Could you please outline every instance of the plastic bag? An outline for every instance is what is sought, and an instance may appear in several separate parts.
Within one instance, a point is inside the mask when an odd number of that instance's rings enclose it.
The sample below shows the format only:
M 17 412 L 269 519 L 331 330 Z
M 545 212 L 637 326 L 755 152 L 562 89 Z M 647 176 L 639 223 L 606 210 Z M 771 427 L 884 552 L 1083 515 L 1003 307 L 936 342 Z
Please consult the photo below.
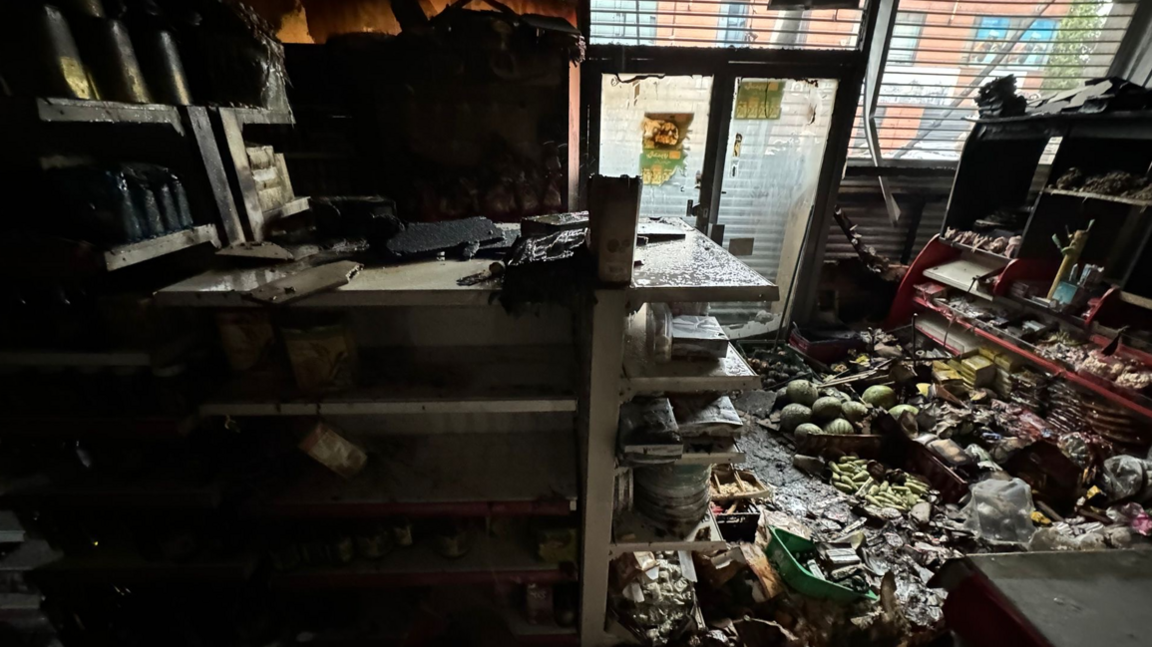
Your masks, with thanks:
M 319 422 L 313 430 L 299 443 L 299 448 L 313 458 L 337 474 L 346 479 L 350 479 L 357 475 L 364 467 L 367 461 L 367 455 L 362 449 L 344 438 L 332 428 L 323 422 Z
M 671 360 L 672 338 L 672 317 L 667 304 L 648 303 L 646 324 L 648 336 L 648 351 L 656 362 L 663 363 Z
M 1117 501 L 1131 498 L 1141 502 L 1152 499 L 1152 463 L 1130 455 L 1118 455 L 1105 460 L 1103 467 L 1103 480 L 1102 489 L 1111 501 Z
M 671 354 L 673 358 L 698 359 L 721 359 L 725 357 L 729 349 L 728 337 L 715 317 L 682 315 L 674 317 L 671 324 L 672 333 Z
M 618 429 L 618 446 L 623 463 L 633 465 L 645 465 L 671 463 L 677 461 L 683 454 L 683 440 L 677 431 L 678 425 L 668 398 L 652 398 L 650 399 L 637 399 L 621 405 Z
M 680 434 L 684 437 L 710 436 L 729 437 L 740 435 L 743 431 L 743 422 L 728 396 L 708 396 L 684 396 L 676 398 L 671 402 Z
M 966 518 L 965 526 L 979 538 L 992 545 L 1026 546 L 1035 532 L 1030 516 L 1034 508 L 1030 486 L 1018 477 L 1010 480 L 988 480 L 978 483 L 971 488 L 971 500 L 964 510 Z

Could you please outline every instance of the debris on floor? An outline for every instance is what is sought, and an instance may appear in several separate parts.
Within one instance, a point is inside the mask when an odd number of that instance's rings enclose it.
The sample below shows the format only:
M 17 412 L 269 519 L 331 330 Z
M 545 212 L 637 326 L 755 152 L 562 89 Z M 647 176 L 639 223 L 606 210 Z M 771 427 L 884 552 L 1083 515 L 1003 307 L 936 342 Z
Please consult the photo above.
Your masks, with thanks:
M 1082 429 L 1058 434 L 1039 413 L 1050 414 L 1047 377 L 992 349 L 953 360 L 925 347 L 906 331 L 795 333 L 789 346 L 765 347 L 762 342 L 744 342 L 750 366 L 761 373 L 766 390 L 744 392 L 731 399 L 746 430 L 740 441 L 746 464 L 713 466 L 710 479 L 712 513 L 729 548 L 694 553 L 700 621 L 683 629 L 678 640 L 668 629 L 632 634 L 648 645 L 925 645 L 943 637 L 945 591 L 933 578 L 945 565 L 964 556 L 981 553 L 1152 548 L 1152 518 L 1145 507 L 1152 498 L 1152 457 L 1117 453 L 1114 443 Z M 623 626 L 636 622 L 624 606 L 613 607 Z M 689 419 L 681 398 L 672 399 L 676 419 Z

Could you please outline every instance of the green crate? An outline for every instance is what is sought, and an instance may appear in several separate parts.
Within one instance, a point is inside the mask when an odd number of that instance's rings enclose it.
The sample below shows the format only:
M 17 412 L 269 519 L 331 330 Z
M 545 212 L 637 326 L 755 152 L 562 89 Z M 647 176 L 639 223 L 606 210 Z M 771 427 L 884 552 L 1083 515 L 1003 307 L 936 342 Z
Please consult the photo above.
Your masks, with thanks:
M 877 600 L 878 596 L 873 592 L 861 593 L 835 583 L 829 582 L 814 575 L 794 558 L 794 554 L 816 549 L 816 544 L 804 538 L 777 528 L 770 528 L 771 542 L 765 551 L 769 560 L 785 582 L 791 587 L 805 596 L 839 602 L 850 602 L 862 598 Z

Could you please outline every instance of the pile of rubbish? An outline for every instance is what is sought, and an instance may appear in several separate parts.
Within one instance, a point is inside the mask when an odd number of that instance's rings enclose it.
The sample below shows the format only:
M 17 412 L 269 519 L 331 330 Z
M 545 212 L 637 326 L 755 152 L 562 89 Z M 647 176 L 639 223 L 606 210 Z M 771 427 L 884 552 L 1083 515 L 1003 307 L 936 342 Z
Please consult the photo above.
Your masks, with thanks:
M 1119 453 L 1116 446 L 1092 432 L 1065 433 L 1040 415 L 1051 415 L 1047 390 L 1064 382 L 992 351 L 955 358 L 922 347 L 905 331 L 860 334 L 863 342 L 832 361 L 817 361 L 791 347 L 753 350 L 749 361 L 772 390 L 744 393 L 732 400 L 748 431 L 740 441 L 748 462 L 740 468 L 718 466 L 713 470 L 712 505 L 717 518 L 731 513 L 747 533 L 713 552 L 624 555 L 616 561 L 613 616 L 620 629 L 647 645 L 758 645 L 926 644 L 946 634 L 942 607 L 947 594 L 934 576 L 948 563 L 976 553 L 1152 548 L 1152 456 Z M 642 611 L 640 600 L 662 600 L 666 589 L 668 606 Z

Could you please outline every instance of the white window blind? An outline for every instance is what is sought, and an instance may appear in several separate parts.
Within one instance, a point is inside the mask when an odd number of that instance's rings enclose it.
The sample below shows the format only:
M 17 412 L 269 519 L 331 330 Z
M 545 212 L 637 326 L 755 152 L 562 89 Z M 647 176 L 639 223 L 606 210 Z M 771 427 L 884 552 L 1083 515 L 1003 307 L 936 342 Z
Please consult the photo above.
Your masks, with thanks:
M 1136 7 L 1136 1 L 1044 0 L 987 0 L 980 2 L 964 0 L 901 0 L 882 78 L 876 117 L 882 157 L 894 160 L 956 160 L 972 124 L 965 119 L 978 115 L 974 100 L 981 85 L 993 78 L 1010 74 L 1016 75 L 1019 92 L 1032 99 L 1060 90 L 1078 87 L 1084 80 L 1106 75 Z M 859 110 L 849 153 L 850 157 L 869 157 Z
M 860 9 L 787 10 L 769 9 L 764 1 L 710 0 L 590 0 L 590 40 L 591 44 L 814 49 L 856 49 L 862 13 Z

